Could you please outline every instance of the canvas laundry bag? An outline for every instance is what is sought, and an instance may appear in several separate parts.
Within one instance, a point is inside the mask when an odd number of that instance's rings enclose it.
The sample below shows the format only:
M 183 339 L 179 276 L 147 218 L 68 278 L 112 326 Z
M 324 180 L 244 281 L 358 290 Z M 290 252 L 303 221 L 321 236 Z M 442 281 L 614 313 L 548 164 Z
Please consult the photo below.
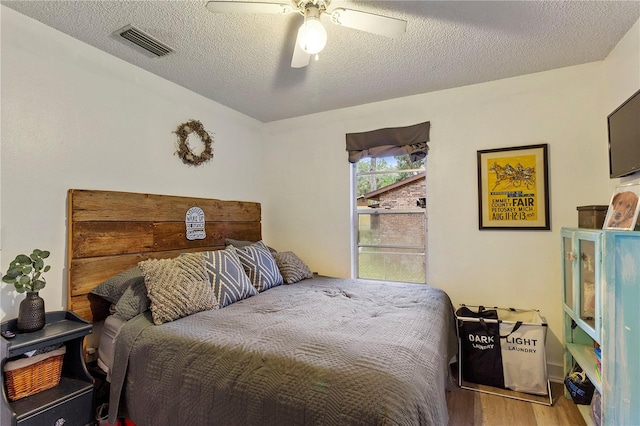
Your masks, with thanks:
M 487 309 L 481 306 L 475 310 L 463 305 L 456 313 L 461 352 L 462 374 L 465 381 L 539 395 L 548 395 L 548 379 L 545 348 L 547 325 L 537 310 L 526 310 L 506 308 L 493 308 Z
M 517 391 L 541 395 L 546 395 L 548 390 L 547 385 L 548 378 L 545 348 L 547 325 L 537 310 L 518 310 L 498 309 L 498 316 L 500 320 L 501 350 L 503 366 L 504 387 Z
M 504 378 L 502 374 L 502 361 L 499 337 L 499 324 L 497 320 L 497 311 L 481 308 L 477 313 L 464 306 L 455 313 L 468 320 L 459 325 L 459 331 L 461 339 L 461 350 L 463 355 L 462 372 L 464 379 L 470 382 L 499 387 L 504 387 Z M 472 318 L 477 321 L 469 320 Z

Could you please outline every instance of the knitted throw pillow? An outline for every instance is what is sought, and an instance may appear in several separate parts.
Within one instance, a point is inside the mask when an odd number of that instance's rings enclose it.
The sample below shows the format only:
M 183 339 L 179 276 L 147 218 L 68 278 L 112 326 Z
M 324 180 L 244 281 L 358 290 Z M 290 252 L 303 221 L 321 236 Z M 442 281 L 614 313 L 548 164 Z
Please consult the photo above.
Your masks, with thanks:
M 290 252 L 279 252 L 273 255 L 273 256 L 286 284 L 292 284 L 308 278 L 312 278 L 313 274 L 307 265 L 296 255 L 294 253 L 289 251 Z
M 149 298 L 151 302 L 151 310 L 154 323 L 158 325 L 202 311 L 212 309 L 218 305 L 205 268 L 205 259 L 201 252 L 182 255 L 172 259 L 152 259 L 143 261 L 138 264 L 144 275 Z

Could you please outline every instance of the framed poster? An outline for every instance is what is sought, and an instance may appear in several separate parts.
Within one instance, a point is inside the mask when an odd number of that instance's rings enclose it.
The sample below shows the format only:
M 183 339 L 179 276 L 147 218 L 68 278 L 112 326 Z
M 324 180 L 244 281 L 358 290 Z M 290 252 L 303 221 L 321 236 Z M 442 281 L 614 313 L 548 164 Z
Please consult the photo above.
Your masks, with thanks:
M 640 197 L 640 184 L 631 184 L 616 187 L 607 211 L 603 226 L 603 229 L 625 230 L 634 230 L 640 209 L 640 203 L 638 202 Z
M 478 185 L 479 213 L 479 230 L 491 229 L 504 230 L 550 230 L 548 179 L 548 144 L 533 145 L 477 151 Z

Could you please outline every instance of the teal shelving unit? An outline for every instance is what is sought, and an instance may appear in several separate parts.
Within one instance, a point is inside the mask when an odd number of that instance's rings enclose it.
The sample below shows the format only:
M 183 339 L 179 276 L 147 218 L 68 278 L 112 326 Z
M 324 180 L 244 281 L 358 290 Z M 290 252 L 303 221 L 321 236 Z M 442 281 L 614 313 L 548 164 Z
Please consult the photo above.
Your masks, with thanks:
M 579 364 L 601 395 L 601 425 L 640 425 L 640 367 L 640 255 L 640 232 L 562 228 L 563 300 L 565 357 L 565 375 L 575 363 Z M 600 375 L 597 370 L 597 357 L 593 347 L 600 347 L 602 355 Z M 591 423 L 588 407 L 583 406 L 581 411 L 587 423 Z

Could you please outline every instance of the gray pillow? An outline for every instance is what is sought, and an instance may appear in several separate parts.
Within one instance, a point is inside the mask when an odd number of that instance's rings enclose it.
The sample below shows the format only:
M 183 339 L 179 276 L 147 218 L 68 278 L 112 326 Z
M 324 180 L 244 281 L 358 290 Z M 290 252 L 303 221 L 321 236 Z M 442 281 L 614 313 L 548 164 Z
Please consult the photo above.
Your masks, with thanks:
M 125 290 L 123 294 L 115 305 L 115 311 L 114 315 L 124 321 L 127 321 L 141 313 L 147 311 L 150 307 L 150 302 L 146 286 L 143 279 L 143 281 L 137 280 Z
M 144 282 L 144 278 L 142 272 L 138 266 L 136 266 L 119 273 L 107 279 L 94 288 L 90 293 L 94 294 L 103 298 L 116 305 L 128 287 L 137 283 Z

